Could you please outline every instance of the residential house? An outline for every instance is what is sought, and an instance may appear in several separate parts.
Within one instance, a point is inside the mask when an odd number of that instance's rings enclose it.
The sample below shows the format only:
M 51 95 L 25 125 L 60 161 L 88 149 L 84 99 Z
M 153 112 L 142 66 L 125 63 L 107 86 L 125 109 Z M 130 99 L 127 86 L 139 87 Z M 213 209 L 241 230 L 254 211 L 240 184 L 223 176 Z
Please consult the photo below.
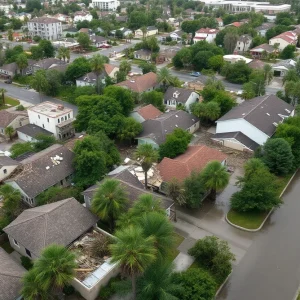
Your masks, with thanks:
M 257 69 L 262 70 L 264 68 L 265 64 L 263 61 L 256 59 L 253 60 L 253 61 L 248 64 L 248 66 L 252 69 Z
M 47 58 L 40 60 L 33 64 L 33 73 L 34 73 L 39 70 L 44 70 L 55 69 L 62 72 L 66 70 L 68 64 L 64 61 L 56 58 Z
M 135 37 L 145 37 L 143 36 L 147 37 L 155 35 L 159 34 L 158 33 L 158 29 L 154 26 L 148 26 L 146 29 L 145 35 L 144 32 L 143 34 L 142 28 L 136 30 L 135 33 Z
M 19 139 L 28 142 L 34 142 L 38 141 L 36 139 L 37 136 L 42 134 L 44 135 L 53 136 L 53 133 L 46 130 L 36 125 L 32 124 L 27 124 L 27 125 L 20 127 L 17 130 L 17 134 Z
M 92 15 L 88 12 L 82 11 L 78 11 L 74 13 L 73 22 L 76 23 L 84 21 L 88 21 L 89 22 L 93 19 Z
M 275 50 L 274 46 L 267 44 L 264 44 L 257 46 L 251 49 L 250 50 L 250 54 L 252 57 L 253 58 L 262 59 L 260 58 L 265 58 L 269 55 L 273 53 L 275 54 L 276 52 L 276 48 Z
M 128 16 L 126 15 L 119 15 L 115 17 L 116 21 L 122 23 L 123 22 L 127 22 L 128 20 Z
M 238 28 L 244 24 L 244 22 L 234 22 L 232 23 L 231 23 L 225 26 L 225 27 L 230 26 L 232 26 Z
M 111 178 L 117 180 L 125 191 L 129 200 L 129 208 L 137 201 L 139 196 L 146 194 L 151 195 L 155 198 L 160 200 L 161 207 L 166 210 L 166 214 L 171 218 L 173 217 L 174 201 L 169 198 L 163 196 L 159 194 L 154 193 L 144 189 L 144 186 L 135 175 L 132 174 L 132 171 L 129 170 L 129 166 L 121 166 L 108 174 L 108 178 Z M 92 200 L 97 190 L 102 182 L 92 186 L 83 192 L 84 200 L 87 208 L 91 207 Z
M 120 86 L 129 89 L 134 92 L 141 93 L 151 91 L 158 87 L 157 76 L 155 73 L 151 72 L 138 76 L 136 76 L 130 79 L 116 84 L 118 86 Z
M 91 29 L 87 28 L 82 28 L 77 32 L 81 33 L 85 33 L 89 34 L 91 31 Z
M 182 40 L 182 35 L 187 34 L 182 30 L 176 30 L 172 32 L 171 32 L 169 36 L 170 36 L 173 41 L 177 41 L 178 42 Z
M 248 58 L 247 58 L 241 55 L 231 54 L 227 55 L 224 55 L 223 57 L 224 61 L 229 63 L 231 64 L 241 61 L 243 61 L 247 64 L 251 62 L 253 60 Z
M 55 15 L 52 17 L 62 22 L 66 23 L 70 23 L 72 20 L 70 16 L 63 14 L 59 13 Z
M 20 112 L 13 113 L 15 112 L 9 112 L 5 110 L 0 110 L 0 135 L 4 136 L 5 134 L 5 130 L 7 127 L 11 127 L 16 130 L 18 128 L 29 123 L 29 121 L 28 116 L 22 113 L 23 112 L 18 113 Z
M 134 58 L 137 59 L 149 61 L 151 60 L 151 56 L 152 52 L 150 50 L 144 49 L 139 49 L 141 50 L 134 51 Z
M 11 158 L 7 156 L 6 156 L 2 153 L 0 153 L 0 183 L 12 174 L 17 167 L 19 166 L 19 162 L 18 162 Z
M 171 159 L 166 157 L 159 163 L 157 167 L 164 183 L 170 182 L 174 178 L 181 182 L 183 182 L 186 178 L 190 176 L 192 172 L 201 172 L 209 162 L 217 160 L 224 165 L 226 164 L 227 155 L 220 151 L 216 149 L 208 147 L 204 145 L 194 145 L 188 147 L 185 153 L 180 155 L 175 158 Z
M 109 39 L 106 38 L 101 36 L 96 35 L 92 35 L 91 34 L 90 39 L 94 45 L 98 48 L 108 44 Z
M 18 13 L 14 15 L 14 18 L 18 19 L 22 21 L 25 21 L 26 19 L 26 18 L 30 20 L 32 16 L 30 13 L 22 12 L 20 13 Z
M 2 66 L 0 66 L 0 74 L 4 76 L 5 77 L 12 78 L 16 75 L 18 74 L 29 75 L 33 73 L 33 67 L 36 62 L 35 60 L 29 59 L 28 60 L 28 65 L 25 69 L 21 70 L 20 70 L 18 66 L 15 62 L 7 64 L 5 64 Z
M 117 0 L 92 0 L 92 3 L 89 5 L 96 9 L 98 9 L 102 11 L 116 11 L 118 6 L 120 6 L 120 2 Z
M 77 79 L 76 80 L 76 86 L 96 86 L 97 76 L 95 72 L 90 72 L 81 77 Z M 99 76 L 99 81 L 100 79 L 103 84 L 105 83 L 105 78 L 108 76 L 115 79 L 116 73 L 119 69 L 119 68 L 113 65 L 109 64 L 104 64 L 104 69 Z
M 36 205 L 36 197 L 49 188 L 53 186 L 70 186 L 74 170 L 73 165 L 74 153 L 62 145 L 55 144 L 53 145 L 20 161 L 20 167 L 22 171 L 5 181 L 5 182 L 21 192 L 22 200 L 30 206 L 32 207 Z
M 6 15 L 12 8 L 13 10 L 13 5 L 11 4 L 5 3 L 1 2 L 3 3 L 0 3 L 0 11 L 4 12 Z
M 40 127 L 46 130 L 54 135 L 56 139 L 62 140 L 70 138 L 75 135 L 75 130 L 72 124 L 74 120 L 73 109 L 62 106 L 64 105 L 60 105 L 47 101 L 45 101 L 35 106 L 28 108 L 29 123 Z
M 238 106 L 235 107 L 219 119 L 217 121 L 216 133 L 213 137 L 213 140 L 218 141 L 227 147 L 243 151 L 243 150 L 254 151 L 259 145 L 263 145 L 275 132 L 278 125 L 286 118 L 294 115 L 294 107 L 274 95 L 264 95 L 245 101 Z
M 43 39 L 52 40 L 56 40 L 62 37 L 62 25 L 61 21 L 58 20 L 53 18 L 43 17 L 38 17 L 40 18 L 35 18 L 27 22 L 28 30 L 28 34 L 33 37 L 38 36 L 42 38 Z
M 143 127 L 143 130 L 140 135 L 136 138 L 139 145 L 144 144 L 151 144 L 154 148 L 158 149 L 161 144 L 165 142 L 166 138 L 166 135 L 172 133 L 176 128 L 180 128 L 193 134 L 199 127 L 199 119 L 196 117 L 182 110 L 174 110 L 163 114 L 158 117 L 154 119 L 148 120 L 142 123 Z
M 2 248 L 0 246 L 0 290 L 1 300 L 16 300 L 21 299 L 21 291 L 23 287 L 22 279 L 26 272 L 26 270 L 9 254 Z
M 131 113 L 130 116 L 140 123 L 144 122 L 145 120 L 154 119 L 159 116 L 163 114 L 163 113 L 154 106 L 151 104 L 141 107 L 138 108 Z
M 123 27 L 122 28 L 116 29 L 111 31 L 110 34 L 114 36 L 116 35 L 116 31 L 120 31 L 122 34 L 124 38 L 128 37 L 129 34 L 133 34 L 133 31 L 127 28 Z
M 167 90 L 164 96 L 164 104 L 168 106 L 169 107 L 176 108 L 177 106 L 181 106 L 185 108 L 186 110 L 190 112 L 190 105 L 198 101 L 199 101 L 199 94 L 198 94 L 192 90 L 188 89 L 173 87 L 170 86 Z
M 215 29 L 207 28 L 202 28 L 195 32 L 195 37 L 193 38 L 194 42 L 202 41 L 206 41 L 209 43 L 215 42 L 214 41 L 219 30 Z
M 216 18 L 217 24 L 218 22 L 218 27 L 223 27 L 224 26 L 223 19 L 219 17 L 220 18 Z
M 249 50 L 252 43 L 252 39 L 251 35 L 247 34 L 243 34 L 245 35 L 242 35 L 238 38 L 237 43 L 235 49 L 235 51 L 239 53 L 240 52 L 245 52 Z
M 274 45 L 278 45 L 278 48 L 281 52 L 286 46 L 291 45 L 296 45 L 298 40 L 298 36 L 295 32 L 291 31 L 287 31 L 287 32 L 282 33 L 274 37 L 269 40 L 269 45 L 276 46 Z
M 263 23 L 263 24 L 255 28 L 255 29 L 258 33 L 260 36 L 264 37 L 266 36 L 266 32 L 270 29 L 275 26 L 275 23 L 267 22 L 268 23 Z
M 174 47 L 169 47 L 162 50 L 161 49 L 156 60 L 156 63 L 160 63 L 172 61 L 173 58 L 181 48 L 181 47 L 176 46 Z
M 296 65 L 296 61 L 292 59 L 286 59 L 288 60 L 283 60 L 279 62 L 272 65 L 272 69 L 275 77 L 284 77 L 288 70 L 293 69 L 294 69 Z

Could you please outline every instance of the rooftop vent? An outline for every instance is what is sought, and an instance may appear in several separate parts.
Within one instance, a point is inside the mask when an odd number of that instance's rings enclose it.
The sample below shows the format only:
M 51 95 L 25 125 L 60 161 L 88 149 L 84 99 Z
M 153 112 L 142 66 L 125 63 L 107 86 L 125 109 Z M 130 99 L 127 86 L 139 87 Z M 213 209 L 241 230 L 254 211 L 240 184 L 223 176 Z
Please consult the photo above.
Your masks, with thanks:
M 270 116 L 269 112 L 268 114 L 267 112 L 266 115 Z
M 46 170 L 49 170 L 50 168 L 50 166 L 48 166 L 47 165 Z
M 64 106 L 63 105 L 59 105 L 56 107 L 60 110 L 64 110 Z
M 176 118 L 178 118 L 178 115 L 175 115 Z
M 175 125 L 175 127 L 178 127 L 178 125 Z
M 285 109 L 286 112 L 291 113 L 291 111 L 287 109 Z

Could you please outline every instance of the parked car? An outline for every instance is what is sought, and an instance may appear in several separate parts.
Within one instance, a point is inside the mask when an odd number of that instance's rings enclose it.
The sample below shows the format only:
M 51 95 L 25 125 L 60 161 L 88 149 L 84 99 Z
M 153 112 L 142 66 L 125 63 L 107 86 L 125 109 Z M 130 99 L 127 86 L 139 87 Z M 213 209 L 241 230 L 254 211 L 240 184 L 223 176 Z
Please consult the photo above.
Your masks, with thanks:
M 110 48 L 113 46 L 106 44 L 102 44 L 104 45 L 100 45 L 99 48 Z
M 194 77 L 198 77 L 202 74 L 199 72 L 193 72 L 189 74 Z
M 9 84 L 10 84 L 12 83 L 12 79 L 8 79 L 4 81 L 4 83 Z

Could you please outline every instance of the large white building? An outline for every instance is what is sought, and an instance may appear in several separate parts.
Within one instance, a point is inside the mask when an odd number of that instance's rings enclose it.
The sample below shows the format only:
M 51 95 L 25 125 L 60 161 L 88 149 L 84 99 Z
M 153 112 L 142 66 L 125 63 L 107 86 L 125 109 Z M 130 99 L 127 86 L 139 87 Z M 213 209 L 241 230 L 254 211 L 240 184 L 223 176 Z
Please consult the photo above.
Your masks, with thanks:
M 62 24 L 59 20 L 52 18 L 45 17 L 41 17 L 39 18 L 35 18 L 27 22 L 28 28 L 29 33 L 32 37 L 37 36 L 41 37 L 43 39 L 52 40 L 56 40 L 62 37 Z
M 256 12 L 260 12 L 266 14 L 276 14 L 280 12 L 286 12 L 290 11 L 291 7 L 291 5 L 287 4 L 270 4 L 270 2 L 245 1 L 223 0 L 201 0 L 201 2 L 204 2 L 206 6 L 217 7 L 221 7 L 225 9 L 227 11 L 236 13 L 243 12 L 249 12 L 251 11 Z
M 120 2 L 116 0 L 92 0 L 92 3 L 89 5 L 93 7 L 93 8 L 97 8 L 101 10 L 108 11 L 116 11 L 117 7 L 120 6 Z
M 50 132 L 58 139 L 65 139 L 74 136 L 75 131 L 72 125 L 73 120 L 73 109 L 67 108 L 62 105 L 58 105 L 48 101 L 46 101 L 28 109 L 28 113 L 29 119 L 30 124 L 34 124 Z

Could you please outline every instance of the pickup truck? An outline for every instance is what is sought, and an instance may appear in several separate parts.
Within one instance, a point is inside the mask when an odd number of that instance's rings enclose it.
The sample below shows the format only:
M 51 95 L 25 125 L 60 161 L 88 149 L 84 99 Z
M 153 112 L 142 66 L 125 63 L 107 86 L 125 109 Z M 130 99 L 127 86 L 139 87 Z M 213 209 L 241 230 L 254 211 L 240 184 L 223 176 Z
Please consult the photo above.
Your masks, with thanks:
M 190 75 L 194 77 L 198 77 L 202 74 L 199 72 L 191 72 Z

